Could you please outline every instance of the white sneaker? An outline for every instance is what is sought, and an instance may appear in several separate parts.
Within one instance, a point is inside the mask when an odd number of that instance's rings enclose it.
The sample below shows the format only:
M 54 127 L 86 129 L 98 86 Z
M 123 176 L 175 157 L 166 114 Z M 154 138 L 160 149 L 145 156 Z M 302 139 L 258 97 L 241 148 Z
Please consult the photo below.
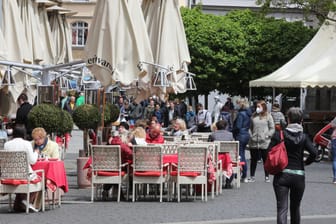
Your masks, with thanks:
M 244 183 L 248 183 L 248 179 L 246 178 L 241 178 L 241 182 Z
M 254 176 L 251 176 L 248 180 L 249 183 L 252 183 L 256 181 Z
M 270 183 L 270 180 L 268 176 L 265 177 L 265 182 L 268 183 Z
M 28 205 L 27 201 L 26 200 L 22 200 L 22 202 L 26 207 L 29 206 L 29 210 L 32 210 L 34 212 L 39 212 L 39 210 L 37 209 L 31 204 Z

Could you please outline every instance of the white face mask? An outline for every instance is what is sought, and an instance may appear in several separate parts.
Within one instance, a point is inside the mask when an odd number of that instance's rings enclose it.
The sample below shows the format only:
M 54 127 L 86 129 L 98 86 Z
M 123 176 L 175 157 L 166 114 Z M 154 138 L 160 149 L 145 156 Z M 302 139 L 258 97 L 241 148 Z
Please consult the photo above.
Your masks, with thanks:
M 256 109 L 256 113 L 258 114 L 262 112 L 264 110 L 262 108 L 258 107 Z

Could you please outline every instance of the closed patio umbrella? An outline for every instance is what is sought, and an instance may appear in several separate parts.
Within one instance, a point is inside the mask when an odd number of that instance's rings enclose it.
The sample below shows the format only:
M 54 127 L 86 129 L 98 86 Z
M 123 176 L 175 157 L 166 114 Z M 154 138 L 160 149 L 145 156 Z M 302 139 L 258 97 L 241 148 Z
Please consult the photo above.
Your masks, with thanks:
M 161 95 L 167 93 L 182 93 L 186 91 L 185 73 L 188 71 L 186 66 L 191 62 L 182 19 L 180 12 L 178 0 L 143 0 L 142 6 L 153 53 L 154 63 L 159 65 L 165 68 L 169 75 L 168 78 L 171 84 L 167 88 L 163 86 L 158 89 L 156 89 Z
M 40 61 L 44 61 L 44 53 L 45 51 L 42 40 L 41 35 L 40 23 L 38 21 L 38 16 L 37 11 L 34 11 L 34 6 L 35 4 L 37 8 L 37 3 L 36 3 L 31 0 L 22 0 L 17 2 L 20 10 L 21 19 L 24 27 L 25 36 L 27 40 L 27 44 L 26 48 L 31 52 L 34 64 L 38 64 Z
M 38 21 L 40 29 L 40 33 L 42 45 L 44 46 L 44 59 L 43 64 L 56 64 L 56 60 L 55 45 L 52 35 L 49 21 L 46 7 L 53 3 L 46 0 L 42 0 L 44 1 L 38 0 L 40 1 L 35 1 L 39 4 L 34 6 L 34 10 L 36 14 L 37 11 L 38 15 Z
M 69 10 L 62 8 L 58 6 L 53 6 L 46 8 L 49 13 L 49 19 L 51 31 L 53 39 L 55 46 L 55 64 L 60 64 L 69 62 L 69 59 L 72 59 L 72 55 L 68 55 L 69 51 L 67 50 L 68 46 L 67 41 L 69 40 L 67 36 L 69 33 L 65 30 L 64 21 L 61 14 L 60 15 L 60 11 L 69 11 Z
M 17 1 L 9 0 L 2 0 L 2 29 L 4 40 L 1 44 L 6 46 L 8 50 L 5 60 L 11 61 L 31 63 L 33 62 L 33 57 L 31 53 L 26 46 L 28 46 L 27 40 L 25 34 L 25 28 L 23 25 L 20 15 L 20 10 L 18 6 Z M 16 100 L 18 96 L 24 89 L 24 83 L 25 75 L 12 69 L 12 73 L 14 77 L 16 82 L 15 86 L 8 86 L 8 91 L 12 97 L 11 100 L 11 104 L 9 113 L 15 113 L 16 109 Z
M 137 65 L 142 61 L 153 62 L 152 54 L 143 16 L 139 1 L 132 1 L 122 0 L 118 1 L 98 0 L 96 6 L 93 20 L 90 26 L 87 42 L 85 47 L 86 61 L 88 67 L 99 81 L 106 87 L 117 82 L 126 87 L 138 88 L 135 83 L 137 83 L 141 93 L 137 96 L 145 96 L 148 89 L 146 85 L 151 79 L 147 72 L 149 67 L 145 64 L 140 72 Z
M 22 47 L 28 45 L 25 36 L 25 31 L 20 15 L 19 7 L 18 6 L 17 1 L 9 0 L 2 0 L 2 30 L 5 42 L 1 43 L 6 45 L 8 49 L 8 54 L 6 59 L 12 61 L 16 61 L 20 62 L 27 61 L 32 62 L 32 56 L 26 47 Z

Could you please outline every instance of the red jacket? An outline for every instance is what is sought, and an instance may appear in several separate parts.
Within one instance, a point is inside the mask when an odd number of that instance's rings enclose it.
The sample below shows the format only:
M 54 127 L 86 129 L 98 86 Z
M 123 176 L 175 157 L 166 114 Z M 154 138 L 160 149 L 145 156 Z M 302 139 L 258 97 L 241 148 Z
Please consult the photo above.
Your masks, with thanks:
M 120 137 L 118 136 L 116 136 L 111 139 L 109 139 L 109 144 L 112 145 L 120 145 L 121 153 L 121 157 L 122 163 L 129 162 L 131 162 L 132 161 L 133 153 L 132 149 L 126 144 L 122 142 Z
M 164 142 L 164 137 L 162 135 L 158 135 L 156 138 L 152 138 L 149 134 L 148 132 L 146 135 L 146 142 L 149 143 L 154 143 L 163 144 Z

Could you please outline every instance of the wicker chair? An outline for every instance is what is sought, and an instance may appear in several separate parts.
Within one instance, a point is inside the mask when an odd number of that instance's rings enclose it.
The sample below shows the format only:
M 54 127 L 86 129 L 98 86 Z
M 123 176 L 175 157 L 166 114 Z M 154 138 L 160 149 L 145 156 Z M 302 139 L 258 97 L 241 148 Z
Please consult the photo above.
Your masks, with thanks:
M 207 201 L 207 167 L 208 153 L 208 149 L 206 145 L 189 145 L 187 146 L 180 146 L 178 149 L 178 164 L 177 171 L 172 171 L 171 174 L 172 181 L 176 183 L 177 188 L 178 202 L 180 202 L 181 194 L 181 185 L 187 185 L 202 184 L 202 200 Z M 203 198 L 205 194 L 205 199 Z
M 31 180 L 30 166 L 27 152 L 23 151 L 0 151 L 0 194 L 8 194 L 9 196 L 8 202 L 10 210 L 12 210 L 12 201 L 11 194 L 22 193 L 27 194 L 27 202 L 31 201 L 30 200 L 30 193 L 35 192 L 42 192 L 42 201 L 41 199 L 42 207 L 42 211 L 46 210 L 45 209 L 45 195 L 44 170 L 35 170 L 36 178 Z M 26 213 L 29 214 L 29 206 L 26 206 Z
M 92 167 L 92 176 L 91 185 L 92 189 L 91 194 L 91 201 L 94 202 L 94 190 L 97 185 L 108 184 L 118 184 L 118 192 L 117 201 L 120 202 L 121 186 L 124 182 L 127 186 L 127 200 L 129 195 L 128 191 L 129 187 L 128 186 L 129 180 L 128 167 L 127 163 L 121 165 L 121 151 L 119 145 L 91 145 Z M 121 170 L 123 167 L 127 167 L 126 171 Z
M 160 202 L 162 202 L 163 185 L 167 180 L 167 171 L 163 170 L 162 147 L 159 145 L 149 145 L 145 146 L 135 145 L 133 148 L 133 196 L 132 201 L 134 202 L 138 196 L 136 195 L 137 191 L 136 186 L 140 184 L 160 184 Z
M 216 141 L 214 142 L 218 144 L 218 153 L 229 153 L 232 162 L 233 174 L 235 176 L 234 180 L 236 188 L 240 188 L 240 184 L 241 172 L 242 165 L 240 161 L 239 150 L 239 141 Z

